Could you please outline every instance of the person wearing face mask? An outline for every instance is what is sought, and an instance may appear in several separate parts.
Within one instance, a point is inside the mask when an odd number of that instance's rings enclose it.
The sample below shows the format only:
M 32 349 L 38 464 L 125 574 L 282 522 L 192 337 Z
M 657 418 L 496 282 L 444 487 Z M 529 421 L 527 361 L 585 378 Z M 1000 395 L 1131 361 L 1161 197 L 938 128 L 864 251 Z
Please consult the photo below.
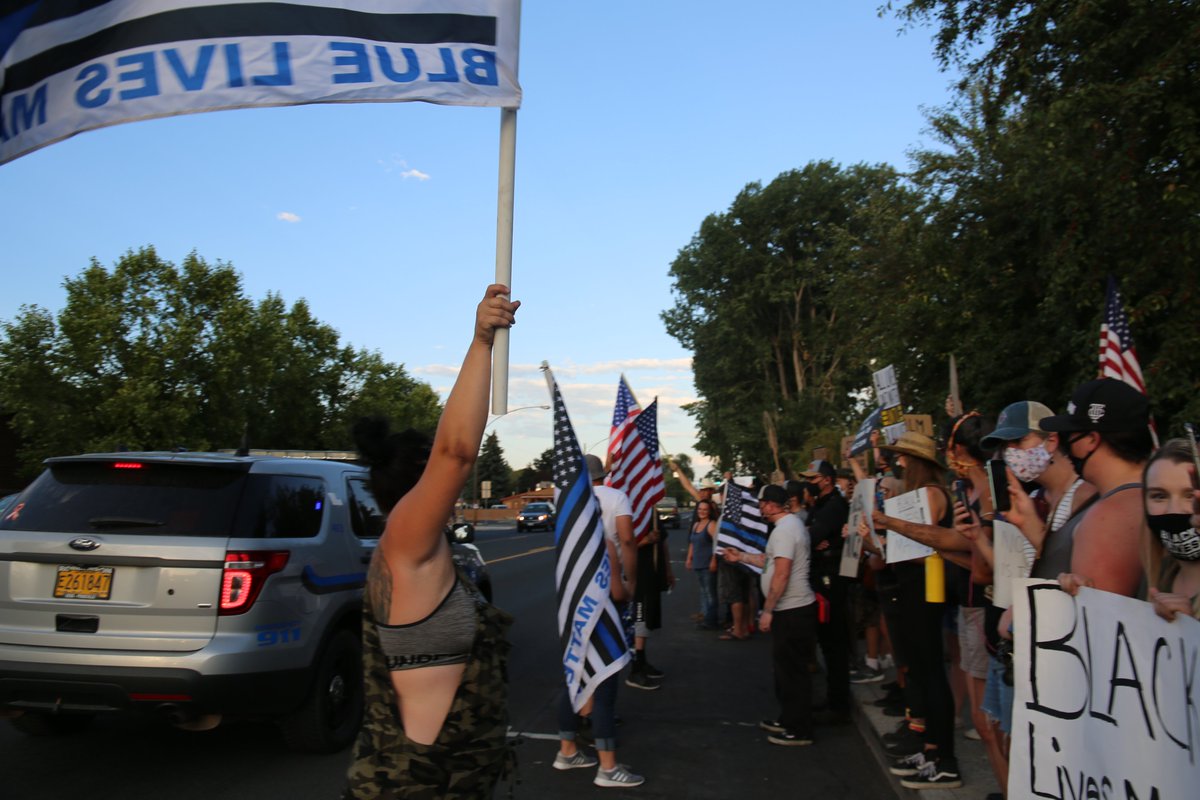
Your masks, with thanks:
M 1113 378 L 1103 378 L 1084 382 L 1074 392 L 1065 414 L 1044 418 L 1039 423 L 1041 430 L 1057 433 L 1066 439 L 1067 454 L 1080 477 L 1094 485 L 1101 496 L 1085 513 L 1073 537 L 1070 570 L 1068 574 L 1059 576 L 1061 584 L 1069 591 L 1085 584 L 1132 598 L 1137 592 L 1142 580 L 1139 556 L 1139 537 L 1144 517 L 1142 472 L 1154 446 L 1149 426 L 1149 407 L 1147 398 L 1131 386 Z
M 1172 439 L 1165 443 L 1147 464 L 1145 475 L 1145 527 L 1143 531 L 1143 550 L 1147 581 L 1150 586 L 1149 597 L 1158 615 L 1172 621 L 1178 613 L 1200 619 L 1200 516 L 1195 512 L 1200 493 L 1197 489 L 1190 445 L 1185 439 Z

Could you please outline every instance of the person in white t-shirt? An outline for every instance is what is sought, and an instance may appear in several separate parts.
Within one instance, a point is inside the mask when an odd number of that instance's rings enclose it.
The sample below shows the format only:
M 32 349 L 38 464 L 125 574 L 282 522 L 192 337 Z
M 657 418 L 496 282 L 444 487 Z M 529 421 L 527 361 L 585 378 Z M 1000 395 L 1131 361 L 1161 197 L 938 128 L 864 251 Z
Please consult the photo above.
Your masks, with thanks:
M 774 525 L 763 554 L 751 554 L 725 547 L 724 556 L 727 562 L 752 564 L 762 568 L 761 586 L 765 596 L 758 627 L 771 635 L 775 690 L 781 711 L 777 718 L 762 721 L 759 726 L 768 732 L 768 742 L 787 747 L 813 744 L 812 697 L 812 680 L 809 668 L 816 646 L 818 617 L 816 598 L 809 581 L 810 545 L 807 530 L 797 516 L 789 511 L 787 492 L 781 486 L 769 485 L 761 490 L 759 497 L 761 513 L 766 520 Z

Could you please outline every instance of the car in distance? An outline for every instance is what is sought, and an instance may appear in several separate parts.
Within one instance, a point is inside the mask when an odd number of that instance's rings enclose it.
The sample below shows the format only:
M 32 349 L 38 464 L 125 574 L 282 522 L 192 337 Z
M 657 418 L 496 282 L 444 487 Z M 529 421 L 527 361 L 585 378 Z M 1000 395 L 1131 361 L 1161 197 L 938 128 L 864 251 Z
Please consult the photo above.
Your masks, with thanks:
M 0 711 L 27 734 L 53 734 L 83 727 L 97 714 L 152 710 L 180 728 L 207 730 L 228 716 L 276 720 L 289 747 L 306 752 L 334 752 L 347 746 L 357 734 L 363 708 L 361 645 L 362 598 L 368 564 L 386 520 L 369 490 L 366 469 L 350 461 L 313 457 L 147 452 L 96 454 L 47 459 L 45 471 L 11 503 L 0 518 Z M 451 535 L 456 558 L 481 581 L 487 574 L 467 531 Z
M 678 500 L 672 497 L 665 497 L 657 503 L 655 509 L 660 527 L 668 527 L 677 529 L 681 526 Z
M 517 531 L 540 529 L 550 531 L 554 530 L 556 523 L 556 513 L 552 504 L 544 502 L 533 502 L 526 505 L 517 515 Z

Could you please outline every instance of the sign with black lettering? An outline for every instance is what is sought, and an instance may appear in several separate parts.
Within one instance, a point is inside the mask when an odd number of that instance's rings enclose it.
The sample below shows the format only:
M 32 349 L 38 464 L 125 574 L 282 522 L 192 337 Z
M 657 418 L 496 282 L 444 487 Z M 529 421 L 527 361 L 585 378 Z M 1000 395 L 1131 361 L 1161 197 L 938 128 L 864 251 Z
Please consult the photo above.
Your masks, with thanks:
M 1097 590 L 1083 589 L 1074 599 L 1053 583 L 1027 580 L 1014 582 L 1014 706 L 1008 798 L 1183 800 L 1196 797 L 1200 786 L 1200 723 L 1195 694 L 1200 640 L 1200 622 L 1186 617 L 1167 622 L 1155 614 L 1148 603 Z
M 897 378 L 893 364 L 873 373 L 873 381 L 881 416 L 881 422 L 886 439 L 890 443 L 895 443 L 906 428 L 903 411 L 900 400 Z
M 4 17 L 0 33 L 0 164 L 80 132 L 129 121 L 230 108 L 334 102 L 421 101 L 452 105 L 518 107 L 522 96 L 516 78 L 519 0 L 310 0 L 295 2 L 109 0 L 85 3 L 28 3 Z

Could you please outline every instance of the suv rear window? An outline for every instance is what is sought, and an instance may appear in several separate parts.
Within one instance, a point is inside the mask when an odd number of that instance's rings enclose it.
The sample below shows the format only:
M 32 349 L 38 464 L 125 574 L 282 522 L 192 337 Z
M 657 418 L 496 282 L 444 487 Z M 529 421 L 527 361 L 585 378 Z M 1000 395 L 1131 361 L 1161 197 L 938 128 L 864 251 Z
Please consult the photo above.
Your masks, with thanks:
M 0 520 L 0 528 L 26 531 L 85 534 L 115 532 L 153 536 L 234 536 L 273 538 L 314 536 L 319 532 L 323 505 L 323 484 L 319 479 L 247 473 L 242 464 L 234 467 L 153 462 L 69 461 L 53 464 L 20 495 Z

